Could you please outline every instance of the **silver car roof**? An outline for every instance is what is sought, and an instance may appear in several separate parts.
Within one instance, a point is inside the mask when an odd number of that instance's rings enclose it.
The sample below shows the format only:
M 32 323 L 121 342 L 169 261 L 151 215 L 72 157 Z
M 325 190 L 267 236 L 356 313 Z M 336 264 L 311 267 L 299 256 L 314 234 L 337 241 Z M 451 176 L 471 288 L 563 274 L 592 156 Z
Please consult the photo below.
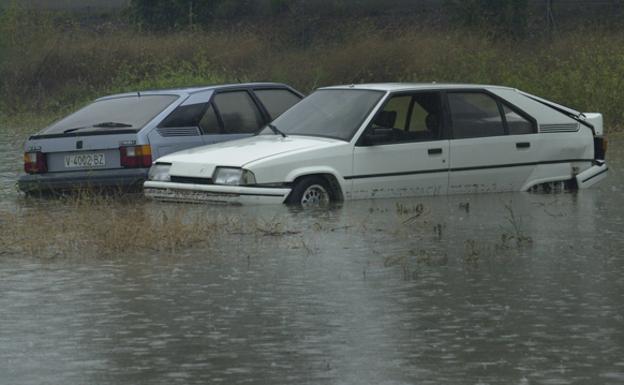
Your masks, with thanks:
M 263 82 L 253 82 L 251 83 L 240 83 L 222 84 L 203 86 L 181 88 L 146 90 L 138 90 L 133 92 L 129 92 L 109 95 L 98 98 L 96 101 L 116 98 L 140 95 L 171 95 L 184 96 L 206 91 L 231 88 L 269 88 L 273 87 L 286 88 L 295 91 L 291 87 L 283 83 Z

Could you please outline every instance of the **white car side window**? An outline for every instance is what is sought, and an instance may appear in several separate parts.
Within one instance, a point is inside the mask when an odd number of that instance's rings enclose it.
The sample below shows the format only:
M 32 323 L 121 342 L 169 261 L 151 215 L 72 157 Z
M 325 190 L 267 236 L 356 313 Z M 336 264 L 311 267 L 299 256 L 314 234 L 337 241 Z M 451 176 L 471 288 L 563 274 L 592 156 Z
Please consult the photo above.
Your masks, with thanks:
M 535 132 L 533 124 L 525 118 L 521 116 L 507 106 L 503 104 L 503 109 L 505 116 L 510 135 L 530 134 Z
M 495 136 L 505 135 L 505 129 L 503 120 L 498 107 L 498 102 L 490 96 L 481 92 L 453 92 L 448 94 L 448 99 L 450 108 L 453 134 L 453 138 L 469 138 Z
M 436 92 L 421 92 L 412 94 L 393 96 L 375 118 L 372 128 L 391 129 L 392 133 L 383 137 L 379 142 L 390 143 L 417 142 L 435 140 L 441 138 L 441 123 L 442 111 L 440 99 L 440 94 Z

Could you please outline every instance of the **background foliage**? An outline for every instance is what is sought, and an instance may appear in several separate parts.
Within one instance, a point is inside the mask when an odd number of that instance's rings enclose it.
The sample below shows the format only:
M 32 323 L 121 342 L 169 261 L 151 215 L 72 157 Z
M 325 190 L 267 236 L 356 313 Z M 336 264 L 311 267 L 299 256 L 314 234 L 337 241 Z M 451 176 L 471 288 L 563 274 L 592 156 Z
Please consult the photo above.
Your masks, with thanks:
M 243 81 L 279 81 L 288 83 L 305 92 L 324 85 L 387 81 L 488 83 L 508 85 L 547 97 L 581 110 L 603 112 L 611 126 L 624 122 L 624 32 L 617 24 L 622 19 L 591 19 L 586 12 L 582 23 L 560 18 L 556 30 L 547 33 L 536 23 L 535 4 L 530 0 L 475 0 L 434 2 L 444 6 L 436 11 L 425 11 L 425 7 L 397 13 L 410 2 L 398 0 L 388 2 L 388 8 L 381 12 L 373 0 L 362 0 L 359 7 L 352 11 L 344 1 L 326 0 L 310 1 L 262 0 L 245 2 L 232 0 L 194 0 L 191 19 L 188 12 L 189 0 L 133 0 L 130 8 L 106 14 L 31 10 L 14 5 L 0 12 L 0 119 L 18 119 L 26 114 L 58 116 L 95 97 L 113 92 Z M 614 15 L 617 8 L 609 8 Z

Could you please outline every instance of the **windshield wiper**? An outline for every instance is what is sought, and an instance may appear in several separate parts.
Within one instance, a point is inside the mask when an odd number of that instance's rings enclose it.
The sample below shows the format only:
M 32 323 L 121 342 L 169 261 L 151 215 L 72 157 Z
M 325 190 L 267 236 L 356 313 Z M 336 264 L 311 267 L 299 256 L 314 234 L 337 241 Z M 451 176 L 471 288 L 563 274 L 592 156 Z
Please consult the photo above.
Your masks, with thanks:
M 285 133 L 280 130 L 275 126 L 273 124 L 269 123 L 267 126 L 277 135 L 280 135 L 285 138 L 288 136 Z
M 68 133 L 72 132 L 86 128 L 90 127 L 88 126 L 82 126 L 84 127 L 79 127 L 67 129 L 62 132 L 64 133 Z
M 110 122 L 103 122 L 97 124 L 72 128 L 63 131 L 63 133 L 68 133 L 88 128 L 120 128 L 133 127 L 132 125 L 124 123 Z
M 93 125 L 93 127 L 102 128 L 119 128 L 132 127 L 132 125 L 131 124 L 115 122 L 101 122 L 103 123 L 98 123 Z

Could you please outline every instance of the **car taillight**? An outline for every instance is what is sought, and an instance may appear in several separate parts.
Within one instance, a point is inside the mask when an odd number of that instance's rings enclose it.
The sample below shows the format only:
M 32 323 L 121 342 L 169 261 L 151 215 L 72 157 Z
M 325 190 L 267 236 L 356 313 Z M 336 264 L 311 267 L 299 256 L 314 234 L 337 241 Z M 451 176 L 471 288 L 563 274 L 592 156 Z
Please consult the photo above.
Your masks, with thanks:
M 595 159 L 603 160 L 606 158 L 607 146 L 607 139 L 603 137 L 595 137 L 594 139 L 594 143 Z
M 30 174 L 43 173 L 47 172 L 47 162 L 46 157 L 44 153 L 37 151 L 39 152 L 28 152 L 24 153 L 24 168 L 25 172 Z
M 151 147 L 148 145 L 141 145 L 137 146 L 126 146 L 120 147 L 120 163 L 122 167 L 131 168 L 146 168 L 151 166 L 152 162 L 152 158 Z

